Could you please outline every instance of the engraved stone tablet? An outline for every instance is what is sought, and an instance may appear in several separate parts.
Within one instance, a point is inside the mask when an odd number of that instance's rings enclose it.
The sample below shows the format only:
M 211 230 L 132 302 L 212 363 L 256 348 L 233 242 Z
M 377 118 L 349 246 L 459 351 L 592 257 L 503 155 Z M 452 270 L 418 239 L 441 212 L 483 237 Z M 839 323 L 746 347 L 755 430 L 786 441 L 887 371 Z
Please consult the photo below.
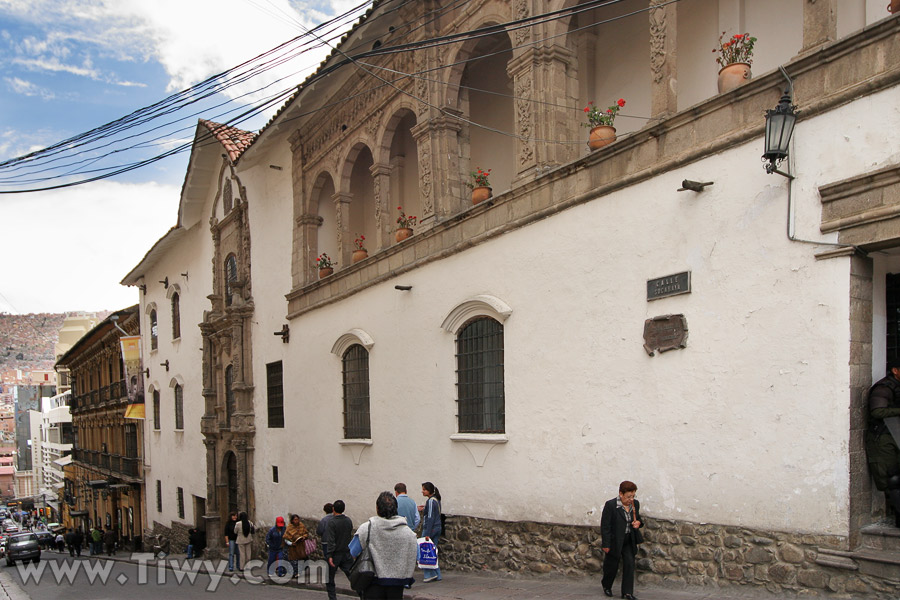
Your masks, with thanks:
M 670 296 L 688 293 L 691 293 L 691 284 L 690 273 L 689 271 L 652 279 L 647 281 L 647 301 L 650 301 Z
M 688 332 L 687 322 L 683 314 L 657 316 L 645 321 L 643 334 L 644 340 L 644 348 L 650 356 L 654 356 L 657 351 L 661 353 L 669 350 L 685 348 Z

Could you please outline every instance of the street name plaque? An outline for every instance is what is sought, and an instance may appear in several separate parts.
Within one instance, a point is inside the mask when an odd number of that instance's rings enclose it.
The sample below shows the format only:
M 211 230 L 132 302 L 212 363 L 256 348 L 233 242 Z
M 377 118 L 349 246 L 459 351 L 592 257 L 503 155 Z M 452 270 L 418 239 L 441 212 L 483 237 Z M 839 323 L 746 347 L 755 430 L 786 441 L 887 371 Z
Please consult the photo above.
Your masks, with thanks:
M 691 283 L 690 272 L 688 271 L 653 279 L 647 281 L 647 301 L 650 301 L 670 296 L 688 293 L 691 293 Z
M 685 348 L 688 332 L 687 322 L 683 314 L 674 314 L 655 317 L 645 321 L 643 334 L 645 351 L 652 357 L 657 351 L 661 353 L 669 350 Z

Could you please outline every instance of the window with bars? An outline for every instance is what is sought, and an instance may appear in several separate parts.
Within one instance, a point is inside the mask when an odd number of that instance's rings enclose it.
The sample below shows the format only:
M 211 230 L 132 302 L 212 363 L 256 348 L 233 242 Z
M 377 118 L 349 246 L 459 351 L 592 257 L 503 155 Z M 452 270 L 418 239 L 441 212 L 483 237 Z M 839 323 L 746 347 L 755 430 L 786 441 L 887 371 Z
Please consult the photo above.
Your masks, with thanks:
M 125 438 L 125 456 L 128 458 L 138 458 L 138 448 L 137 425 L 132 423 L 127 423 L 124 428 Z
M 225 400 L 226 426 L 230 427 L 233 413 L 235 409 L 235 400 L 233 386 L 233 365 L 228 365 L 225 370 Z
M 150 332 L 151 350 L 156 350 L 158 347 L 158 327 L 157 312 L 154 308 L 150 313 Z
M 284 428 L 284 422 L 283 371 L 282 361 L 266 364 L 267 380 L 267 396 L 268 428 Z
M 172 296 L 171 301 L 172 325 L 172 336 L 173 340 L 180 338 L 180 296 L 176 291 Z
M 175 430 L 184 430 L 183 401 L 183 387 L 179 384 L 174 385 L 174 401 L 175 423 Z
M 490 317 L 480 317 L 466 324 L 457 334 L 457 376 L 458 428 L 460 433 L 505 433 L 505 411 L 503 349 L 503 325 Z
M 183 519 L 185 515 L 184 504 L 184 491 L 182 487 L 178 487 L 176 495 L 177 503 L 178 517 Z
M 157 512 L 161 513 L 163 509 L 162 498 L 162 488 L 161 481 L 157 479 L 156 484 L 156 506 Z
M 344 427 L 344 439 L 371 438 L 370 420 L 369 385 L 368 352 L 362 345 L 355 344 L 346 351 L 342 358 L 343 383 Z
M 226 306 L 231 306 L 233 299 L 233 291 L 232 286 L 237 280 L 237 263 L 235 255 L 231 253 L 225 260 L 225 271 L 224 275 L 225 291 L 225 302 Z
M 153 428 L 156 430 L 160 430 L 161 426 L 161 403 L 160 392 L 154 388 L 152 395 L 152 399 L 153 421 Z

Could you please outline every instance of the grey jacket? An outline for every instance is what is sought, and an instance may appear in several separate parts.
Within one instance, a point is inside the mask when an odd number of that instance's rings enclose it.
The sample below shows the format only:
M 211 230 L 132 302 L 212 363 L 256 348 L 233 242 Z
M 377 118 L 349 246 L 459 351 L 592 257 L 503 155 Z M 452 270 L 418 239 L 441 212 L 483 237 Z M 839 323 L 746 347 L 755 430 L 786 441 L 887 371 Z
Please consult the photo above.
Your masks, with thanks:
M 418 547 L 416 535 L 408 526 L 405 518 L 398 515 L 388 519 L 377 517 L 373 517 L 358 528 L 356 534 L 363 549 L 368 546 L 375 568 L 377 584 L 384 586 L 394 586 L 405 585 L 412 582 L 412 576 L 416 566 Z

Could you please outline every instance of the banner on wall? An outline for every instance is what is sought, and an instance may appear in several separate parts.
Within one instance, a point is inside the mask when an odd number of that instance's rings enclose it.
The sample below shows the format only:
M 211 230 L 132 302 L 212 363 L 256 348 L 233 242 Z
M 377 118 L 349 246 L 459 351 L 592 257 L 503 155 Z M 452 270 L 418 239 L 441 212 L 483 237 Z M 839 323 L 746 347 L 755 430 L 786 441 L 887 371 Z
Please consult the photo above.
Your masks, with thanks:
M 125 367 L 125 378 L 129 404 L 126 409 L 125 418 L 138 419 L 145 419 L 145 405 L 141 353 L 140 336 L 120 337 L 121 350 Z

